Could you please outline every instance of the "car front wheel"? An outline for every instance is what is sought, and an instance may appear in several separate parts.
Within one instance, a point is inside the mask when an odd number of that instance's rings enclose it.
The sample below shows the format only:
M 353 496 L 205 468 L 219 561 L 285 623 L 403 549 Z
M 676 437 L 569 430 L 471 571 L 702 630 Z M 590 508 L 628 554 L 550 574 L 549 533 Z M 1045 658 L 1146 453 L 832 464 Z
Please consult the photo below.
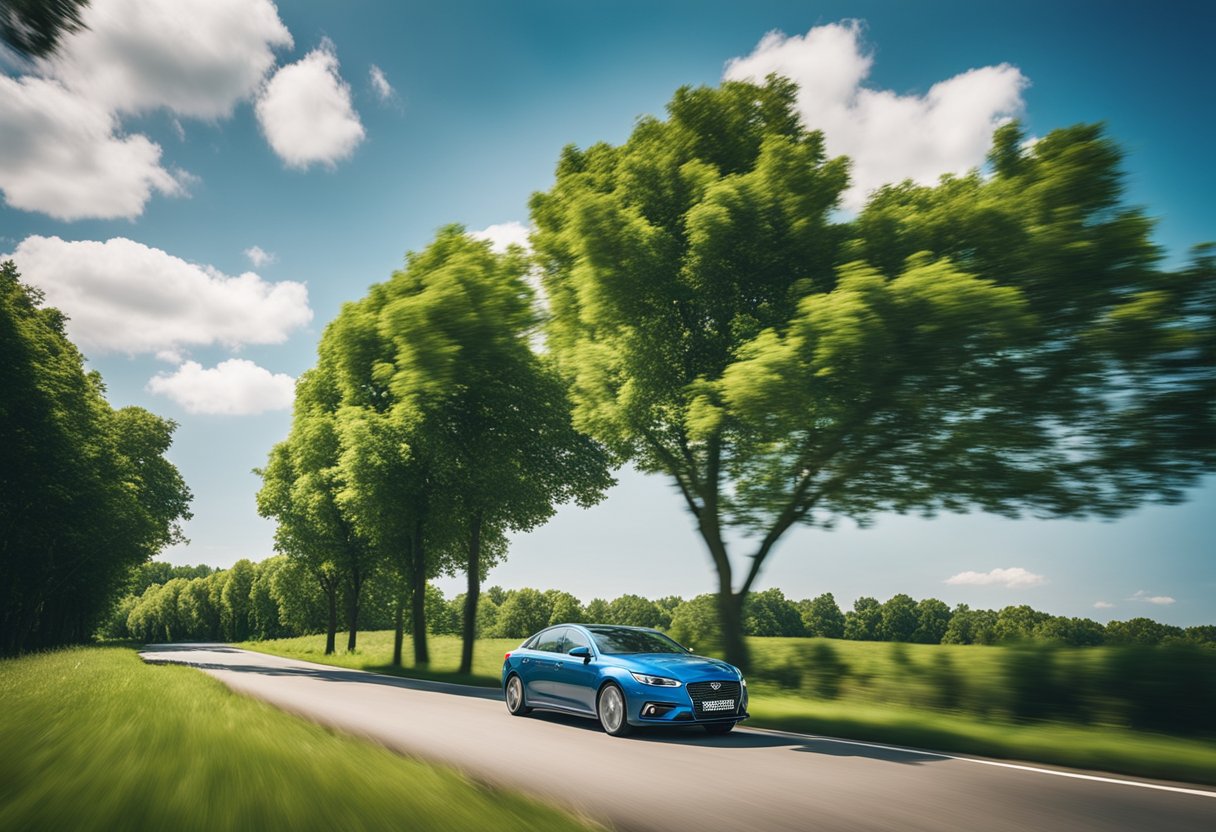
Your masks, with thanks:
M 630 733 L 631 727 L 626 717 L 626 703 L 622 690 L 614 684 L 608 684 L 600 691 L 597 702 L 597 714 L 600 722 L 605 732 L 612 736 L 624 736 Z
M 531 711 L 531 708 L 526 706 L 525 701 L 523 684 L 519 676 L 514 675 L 509 678 L 506 686 L 505 697 L 508 710 L 512 715 L 517 716 L 525 715 Z

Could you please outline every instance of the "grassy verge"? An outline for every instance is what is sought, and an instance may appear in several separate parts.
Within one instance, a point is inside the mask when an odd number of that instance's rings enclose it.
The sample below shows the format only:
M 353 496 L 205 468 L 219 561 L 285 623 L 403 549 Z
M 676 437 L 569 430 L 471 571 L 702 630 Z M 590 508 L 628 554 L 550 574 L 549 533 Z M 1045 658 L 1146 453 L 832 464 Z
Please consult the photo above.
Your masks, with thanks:
M 1005 681 L 1000 668 L 1005 647 L 894 645 L 884 643 L 830 641 L 838 671 L 830 677 L 802 678 L 806 659 L 796 652 L 823 639 L 749 639 L 757 669 L 752 682 L 751 726 L 832 736 L 1199 783 L 1216 784 L 1216 746 L 1212 742 L 1133 730 L 1114 725 L 1085 726 L 1060 722 L 1017 722 L 995 706 L 987 713 L 969 711 L 999 700 L 998 691 Z M 392 632 L 360 632 L 358 651 L 325 656 L 322 635 L 242 644 L 253 650 L 322 663 L 400 675 L 498 687 L 503 653 L 519 645 L 519 639 L 483 639 L 477 643 L 472 676 L 458 675 L 460 639 L 448 635 L 428 638 L 432 661 L 427 668 L 413 668 L 411 642 L 406 638 L 404 668 L 391 668 Z M 932 702 L 952 686 L 943 684 L 943 676 L 953 679 L 962 690 L 951 707 L 935 709 L 916 704 Z M 796 691 L 771 682 L 792 669 L 800 676 L 789 685 L 808 685 L 807 690 Z M 1072 664 L 1097 661 L 1098 652 L 1075 651 Z M 830 697 L 813 692 L 826 684 L 831 690 Z
M 0 829 L 171 829 L 179 831 L 224 829 L 459 830 L 486 828 L 526 830 L 587 829 L 565 814 L 515 795 L 486 789 L 449 770 L 401 757 L 371 743 L 339 735 L 227 690 L 222 684 L 190 668 L 145 666 L 132 650 L 112 647 L 75 649 L 0 661 L 0 745 Z
M 504 653 L 518 647 L 523 639 L 481 639 L 476 645 L 472 675 L 458 673 L 461 645 L 461 639 L 453 636 L 428 636 L 428 647 L 431 660 L 429 665 L 421 668 L 414 665 L 412 641 L 407 635 L 404 643 L 402 668 L 391 665 L 393 641 L 393 631 L 371 631 L 358 633 L 358 648 L 353 652 L 344 651 L 345 633 L 340 633 L 338 652 L 329 656 L 324 655 L 325 636 L 319 635 L 240 643 L 239 647 L 281 656 L 337 666 L 371 671 L 400 676 L 452 682 L 487 687 L 499 687 Z

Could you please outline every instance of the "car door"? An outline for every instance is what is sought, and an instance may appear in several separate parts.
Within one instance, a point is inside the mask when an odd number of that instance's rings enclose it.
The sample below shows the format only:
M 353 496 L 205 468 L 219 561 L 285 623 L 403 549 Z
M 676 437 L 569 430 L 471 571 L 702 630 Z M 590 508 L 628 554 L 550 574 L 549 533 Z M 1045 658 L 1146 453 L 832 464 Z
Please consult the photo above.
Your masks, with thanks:
M 556 663 L 554 693 L 563 706 L 582 711 L 594 712 L 598 678 L 598 667 L 594 658 L 589 662 L 584 662 L 583 658 L 569 656 L 569 651 L 577 647 L 588 647 L 593 649 L 587 636 L 575 627 L 566 627 L 560 649 L 563 655 Z
M 556 691 L 556 683 L 557 663 L 561 656 L 560 648 L 566 627 L 557 627 L 544 631 L 538 635 L 528 659 L 529 669 L 524 680 L 527 690 L 527 698 L 530 704 L 545 704 L 556 705 L 561 704 Z

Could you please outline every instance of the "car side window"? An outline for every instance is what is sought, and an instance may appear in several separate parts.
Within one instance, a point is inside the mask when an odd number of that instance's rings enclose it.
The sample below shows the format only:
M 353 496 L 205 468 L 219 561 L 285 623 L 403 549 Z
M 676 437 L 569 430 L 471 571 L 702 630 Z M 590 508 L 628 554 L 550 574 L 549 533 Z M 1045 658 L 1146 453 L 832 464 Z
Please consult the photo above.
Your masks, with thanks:
M 577 647 L 590 647 L 589 641 L 583 633 L 573 628 L 566 628 L 565 635 L 562 643 L 561 652 L 567 654 L 573 649 Z
M 563 633 L 568 628 L 555 628 L 538 634 L 535 645 L 531 648 L 540 651 L 556 653 L 561 652 L 560 648 L 561 646 Z

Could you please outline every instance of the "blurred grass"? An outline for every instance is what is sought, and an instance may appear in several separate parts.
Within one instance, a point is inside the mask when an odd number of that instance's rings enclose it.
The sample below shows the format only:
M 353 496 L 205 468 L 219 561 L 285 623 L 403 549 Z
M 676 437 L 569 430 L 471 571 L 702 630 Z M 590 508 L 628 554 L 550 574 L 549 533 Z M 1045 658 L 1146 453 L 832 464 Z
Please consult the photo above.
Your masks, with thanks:
M 587 828 L 565 814 L 522 797 L 476 785 L 453 771 L 406 758 L 367 742 L 335 734 L 256 701 L 233 694 L 219 682 L 187 667 L 145 665 L 130 648 L 75 648 L 0 662 L 0 829 L 95 830 L 140 829 L 205 830 L 228 829 L 285 830 L 467 830 L 493 827 L 502 830 L 571 830 Z
M 1216 741 L 1128 729 L 1113 716 L 1090 725 L 1064 719 L 1019 720 L 1010 706 L 1010 662 L 1020 655 L 1017 647 L 969 645 L 927 645 L 798 638 L 748 638 L 752 656 L 750 720 L 747 725 L 938 750 L 1021 760 L 1216 785 Z M 325 657 L 323 635 L 245 643 L 242 647 L 303 660 L 405 676 L 498 687 L 503 653 L 518 646 L 520 639 L 482 639 L 476 644 L 472 676 L 458 675 L 460 639 L 453 636 L 428 636 L 431 662 L 427 668 L 413 668 L 410 638 L 405 639 L 403 668 L 391 667 L 392 631 L 360 632 L 358 651 Z M 1078 690 L 1095 685 L 1108 654 L 1103 648 L 1060 648 L 1050 654 L 1058 679 Z
M 1021 723 L 979 719 L 966 714 L 950 714 L 908 707 L 818 700 L 752 685 L 749 726 L 891 744 L 930 750 L 1018 760 L 1193 783 L 1216 784 L 1216 743 L 1110 727 L 1075 726 L 1057 723 Z

